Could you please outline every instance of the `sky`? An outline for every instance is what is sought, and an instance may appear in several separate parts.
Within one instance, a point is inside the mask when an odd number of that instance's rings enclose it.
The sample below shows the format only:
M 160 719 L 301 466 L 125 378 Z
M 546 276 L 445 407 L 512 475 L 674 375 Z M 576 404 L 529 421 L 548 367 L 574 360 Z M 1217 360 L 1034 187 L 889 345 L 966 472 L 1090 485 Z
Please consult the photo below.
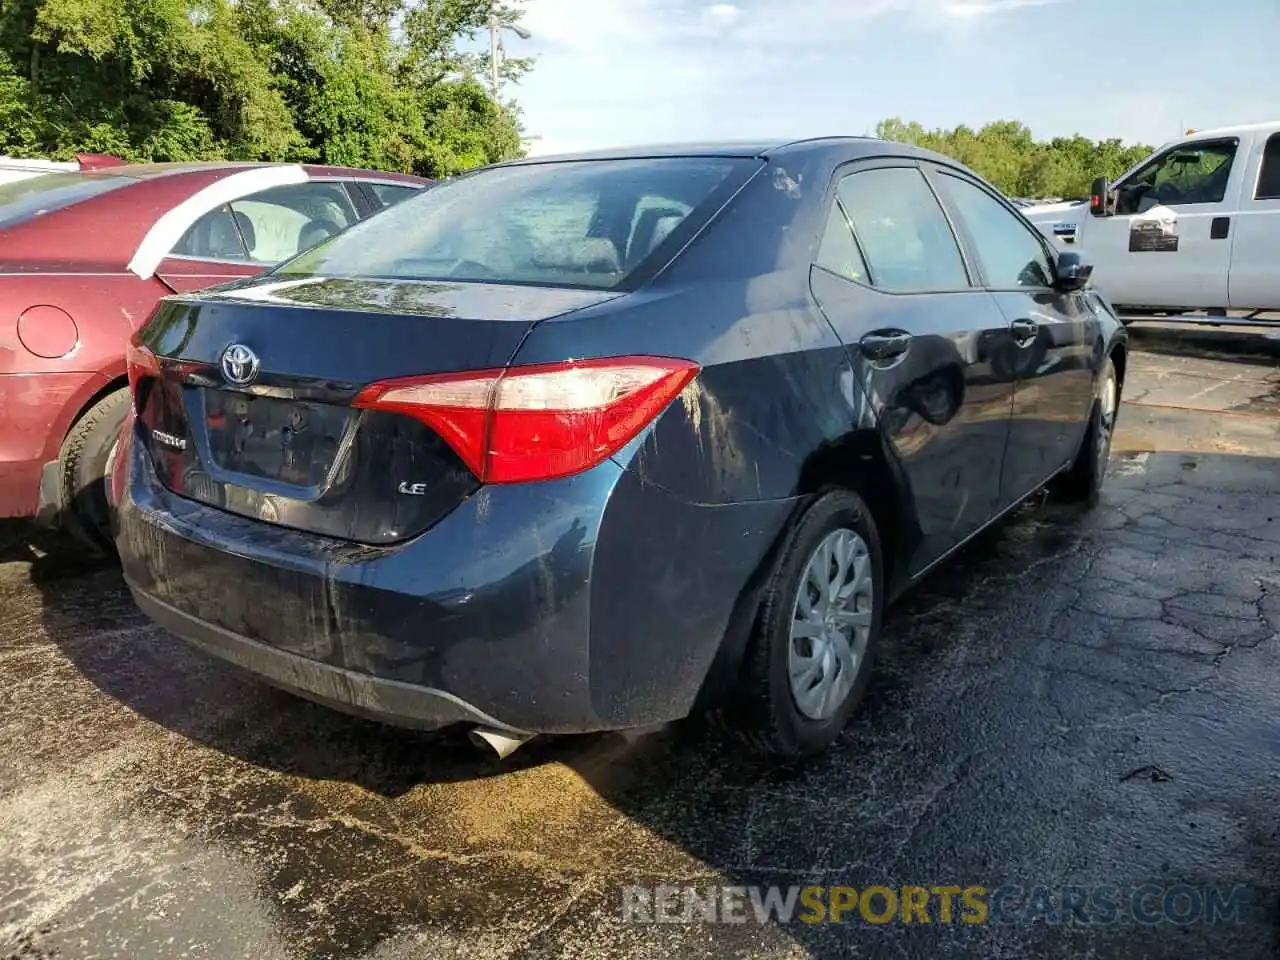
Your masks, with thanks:
M 532 73 L 503 91 L 520 102 L 531 154 L 546 154 L 608 146 L 706 139 L 781 138 L 872 133 L 879 119 L 896 116 L 934 128 L 1007 119 L 1025 122 L 1039 139 L 1072 134 L 1158 144 L 1194 129 L 1280 119 L 1280 0 L 695 0 L 522 0 L 523 21 L 532 39 L 503 38 L 509 56 L 536 56 Z

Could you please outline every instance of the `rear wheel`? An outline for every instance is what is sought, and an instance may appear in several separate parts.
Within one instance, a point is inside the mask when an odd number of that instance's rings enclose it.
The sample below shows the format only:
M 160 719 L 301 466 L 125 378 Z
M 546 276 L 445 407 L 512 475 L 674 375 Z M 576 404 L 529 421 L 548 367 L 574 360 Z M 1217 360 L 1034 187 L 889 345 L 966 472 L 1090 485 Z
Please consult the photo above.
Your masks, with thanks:
M 744 669 L 743 688 L 734 706 L 737 729 L 753 749 L 770 755 L 792 758 L 813 754 L 828 747 L 838 738 L 865 691 L 878 644 L 884 600 L 883 568 L 879 535 L 867 505 L 852 491 L 835 491 L 822 496 L 794 526 L 767 588 Z
M 1119 384 L 1113 362 L 1109 357 L 1105 362 L 1101 373 L 1099 390 L 1081 448 L 1073 465 L 1056 479 L 1052 490 L 1062 501 L 1082 503 L 1091 507 L 1097 503 L 1105 476 L 1119 405 Z
M 61 479 L 61 520 L 68 532 L 83 544 L 103 553 L 112 553 L 113 520 L 106 489 L 106 477 L 118 445 L 118 437 L 128 410 L 129 394 L 126 388 L 104 396 L 74 424 L 63 443 L 59 459 Z

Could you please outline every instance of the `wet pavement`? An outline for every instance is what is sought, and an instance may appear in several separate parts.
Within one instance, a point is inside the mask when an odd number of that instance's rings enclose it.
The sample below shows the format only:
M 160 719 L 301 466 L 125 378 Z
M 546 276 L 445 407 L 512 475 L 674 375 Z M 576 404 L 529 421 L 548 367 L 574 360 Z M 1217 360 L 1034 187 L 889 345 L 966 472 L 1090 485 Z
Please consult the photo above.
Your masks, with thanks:
M 881 668 L 864 705 L 835 751 L 802 768 L 747 761 L 697 721 L 640 735 L 535 740 L 504 764 L 480 755 L 468 744 L 354 720 L 269 689 L 193 652 L 149 625 L 133 607 L 116 574 L 9 528 L 0 534 L 0 958 L 369 958 L 982 957 L 1250 958 L 1276 955 L 1280 857 L 1280 377 L 1278 341 L 1253 332 L 1202 339 L 1154 329 L 1137 341 L 1104 502 L 1089 515 L 1037 501 L 976 543 L 892 610 Z M 622 923 L 625 887 L 662 885 L 714 888 L 744 886 L 934 887 L 984 887 L 987 914 L 942 918 L 937 894 L 925 913 L 873 924 L 855 907 L 838 923 Z M 1193 906 L 1244 888 L 1248 907 L 1212 922 Z M 1102 888 L 1118 890 L 1119 916 L 1094 909 Z M 1074 912 L 1068 887 L 1084 888 L 1090 908 Z M 1145 890 L 1141 915 L 1126 914 L 1131 889 Z M 868 915 L 886 914 L 884 892 Z M 1017 889 L 997 907 L 997 889 Z

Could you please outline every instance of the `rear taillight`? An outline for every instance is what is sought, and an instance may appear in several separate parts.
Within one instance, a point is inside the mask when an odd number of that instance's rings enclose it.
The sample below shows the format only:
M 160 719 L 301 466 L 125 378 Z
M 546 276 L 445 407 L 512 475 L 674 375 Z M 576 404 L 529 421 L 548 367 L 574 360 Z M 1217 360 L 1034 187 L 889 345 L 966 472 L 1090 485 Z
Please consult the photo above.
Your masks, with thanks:
M 155 354 L 139 340 L 139 335 L 135 334 L 126 345 L 125 356 L 128 380 L 131 393 L 136 397 L 138 382 L 145 377 L 154 377 L 159 375 L 159 363 Z
M 353 402 L 355 407 L 396 412 L 416 417 L 437 432 L 484 483 L 516 483 L 564 477 L 589 469 L 614 454 L 649 424 L 698 373 L 698 365 L 686 360 L 649 357 L 619 357 L 382 381 L 365 387 Z

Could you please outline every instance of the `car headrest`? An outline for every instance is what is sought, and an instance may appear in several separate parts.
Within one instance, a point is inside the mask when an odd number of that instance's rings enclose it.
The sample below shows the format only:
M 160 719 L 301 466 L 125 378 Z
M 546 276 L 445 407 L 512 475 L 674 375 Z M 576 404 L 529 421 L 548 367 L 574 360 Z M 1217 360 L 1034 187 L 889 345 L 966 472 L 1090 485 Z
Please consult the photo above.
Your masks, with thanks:
M 573 273 L 604 274 L 616 274 L 622 271 L 617 249 L 612 240 L 602 237 L 588 237 L 568 242 L 558 242 L 543 249 L 533 256 L 533 261 L 538 268 Z
M 682 219 L 684 215 L 682 211 L 673 207 L 656 207 L 644 211 L 640 216 L 631 237 L 627 253 L 627 263 L 632 267 L 653 251 Z
M 654 226 L 653 233 L 649 242 L 649 253 L 657 248 L 684 219 L 682 214 L 660 217 Z
M 307 249 L 318 244 L 341 231 L 341 226 L 332 220 L 322 218 L 318 218 L 310 221 L 301 228 L 299 235 L 298 247 L 299 251 Z

